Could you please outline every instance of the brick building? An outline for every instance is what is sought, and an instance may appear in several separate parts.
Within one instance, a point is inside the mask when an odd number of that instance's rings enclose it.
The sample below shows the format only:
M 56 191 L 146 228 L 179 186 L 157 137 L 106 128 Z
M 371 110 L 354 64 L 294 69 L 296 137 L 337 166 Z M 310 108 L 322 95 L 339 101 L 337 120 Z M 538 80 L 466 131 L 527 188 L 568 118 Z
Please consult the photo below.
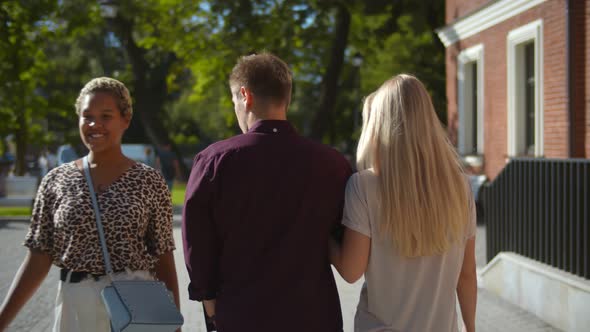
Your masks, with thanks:
M 436 31 L 446 48 L 446 66 L 449 134 L 466 162 L 492 179 L 502 170 L 509 157 L 588 158 L 590 153 L 590 0 L 446 0 L 446 25 Z

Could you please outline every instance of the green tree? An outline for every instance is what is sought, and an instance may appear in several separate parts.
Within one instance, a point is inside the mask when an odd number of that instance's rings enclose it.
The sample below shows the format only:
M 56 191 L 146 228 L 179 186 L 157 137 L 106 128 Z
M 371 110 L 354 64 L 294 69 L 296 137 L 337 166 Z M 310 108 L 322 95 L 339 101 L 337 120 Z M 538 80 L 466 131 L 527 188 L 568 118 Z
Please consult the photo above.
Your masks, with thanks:
M 287 0 L 282 1 L 213 1 L 199 14 L 204 23 L 203 30 L 212 31 L 206 37 L 195 42 L 183 41 L 183 45 L 196 45 L 187 47 L 192 56 L 187 57 L 195 82 L 193 93 L 194 100 L 210 100 L 206 95 L 213 91 L 217 93 L 226 82 L 227 76 L 238 56 L 250 52 L 266 49 L 282 57 L 292 66 L 294 75 L 294 94 L 290 111 L 290 116 L 306 135 L 332 143 L 350 141 L 361 102 L 361 96 L 377 88 L 383 81 L 400 72 L 411 72 L 423 80 L 431 93 L 441 120 L 445 120 L 445 105 L 444 46 L 435 38 L 434 29 L 442 25 L 444 18 L 444 2 L 440 0 L 418 4 L 408 0 L 386 1 L 303 1 Z M 361 53 L 365 60 L 359 74 L 352 64 L 353 54 Z M 204 105 L 193 110 L 197 113 L 204 112 L 198 119 L 211 116 L 212 108 Z M 234 124 L 230 122 L 215 121 L 219 124 Z
M 203 146 L 238 132 L 226 80 L 238 57 L 245 54 L 266 50 L 276 54 L 290 64 L 294 77 L 294 90 L 289 116 L 303 134 L 334 144 L 347 143 L 346 149 L 350 152 L 358 133 L 359 112 L 362 97 L 377 88 L 383 81 L 400 72 L 410 72 L 419 77 L 431 92 L 436 108 L 444 122 L 445 98 L 444 49 L 435 37 L 434 29 L 444 24 L 444 1 L 436 0 L 425 3 L 406 0 L 377 0 L 369 2 L 357 0 L 237 0 L 192 1 L 186 0 L 103 1 L 83 0 L 4 2 L 0 5 L 1 31 L 0 73 L 7 79 L 2 82 L 0 109 L 0 133 L 2 137 L 13 132 L 16 142 L 17 131 L 29 143 L 36 134 L 37 140 L 78 140 L 72 106 L 80 87 L 92 77 L 107 75 L 123 80 L 130 88 L 135 104 L 135 118 L 124 139 L 128 142 L 160 142 L 170 137 L 177 143 Z M 33 119 L 55 119 L 49 129 L 64 135 L 40 135 Z M 353 57 L 360 53 L 365 61 L 360 68 L 353 65 Z
M 362 10 L 355 13 L 352 20 L 351 47 L 364 55 L 364 64 L 361 70 L 362 91 L 365 96 L 376 89 L 382 82 L 396 74 L 405 72 L 415 75 L 424 82 L 432 97 L 435 108 L 441 121 L 446 124 L 446 107 L 445 48 L 436 36 L 434 29 L 444 25 L 444 1 L 438 0 L 425 2 L 408 0 L 386 1 L 378 0 L 366 5 Z
M 9 1 L 0 3 L 0 78 L 0 119 L 3 120 L 0 126 L 0 137 L 4 138 L 12 133 L 16 147 L 16 161 L 15 170 L 17 175 L 23 175 L 26 169 L 25 159 L 29 145 L 41 142 L 42 126 L 36 119 L 43 119 L 47 114 L 47 99 L 42 94 L 39 88 L 45 84 L 46 73 L 52 65 L 44 53 L 41 45 L 54 38 L 56 33 L 55 28 L 51 23 L 52 15 L 54 15 L 57 2 L 49 0 L 43 1 Z

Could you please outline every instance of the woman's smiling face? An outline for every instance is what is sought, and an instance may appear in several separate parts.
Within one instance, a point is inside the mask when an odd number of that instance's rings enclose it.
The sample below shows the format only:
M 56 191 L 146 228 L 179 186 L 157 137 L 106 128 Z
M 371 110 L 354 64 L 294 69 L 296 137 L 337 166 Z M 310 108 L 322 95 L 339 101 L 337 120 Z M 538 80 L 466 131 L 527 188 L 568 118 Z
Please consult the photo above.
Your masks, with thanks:
M 118 147 L 121 143 L 122 135 L 128 127 L 130 122 L 130 115 L 123 116 L 118 106 L 114 97 L 108 93 L 102 92 L 96 92 L 87 95 L 83 98 L 80 109 L 79 124 L 80 135 L 83 142 L 89 150 L 96 153 Z

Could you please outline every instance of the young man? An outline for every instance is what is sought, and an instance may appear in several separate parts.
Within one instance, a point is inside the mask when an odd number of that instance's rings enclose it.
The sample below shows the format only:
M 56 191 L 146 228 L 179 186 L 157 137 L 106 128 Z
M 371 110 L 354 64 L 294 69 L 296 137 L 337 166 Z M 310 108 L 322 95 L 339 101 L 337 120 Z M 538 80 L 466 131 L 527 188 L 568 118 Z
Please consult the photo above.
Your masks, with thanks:
M 310 141 L 300 136 L 285 118 L 291 96 L 291 74 L 287 65 L 275 55 L 264 53 L 242 57 L 232 71 L 229 82 L 237 120 L 244 134 L 213 144 L 196 156 L 187 186 L 183 216 L 183 238 L 185 259 L 190 278 L 189 293 L 190 299 L 204 302 L 208 317 L 212 316 L 220 332 L 313 331 L 323 332 L 342 331 L 341 309 L 334 279 L 328 258 L 328 240 L 332 229 L 340 222 L 345 184 L 352 170 L 342 155 L 330 148 Z

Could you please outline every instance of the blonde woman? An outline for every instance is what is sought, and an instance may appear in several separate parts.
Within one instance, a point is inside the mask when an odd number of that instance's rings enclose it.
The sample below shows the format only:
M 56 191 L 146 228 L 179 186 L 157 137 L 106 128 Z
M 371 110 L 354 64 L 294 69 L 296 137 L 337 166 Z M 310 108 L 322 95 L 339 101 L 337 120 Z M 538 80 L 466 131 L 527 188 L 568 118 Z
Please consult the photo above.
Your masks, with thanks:
M 363 114 L 363 128 L 357 151 L 358 173 L 353 175 L 347 184 L 343 223 L 346 227 L 341 247 L 332 240 L 330 247 L 332 263 L 345 280 L 351 283 L 357 281 L 364 273 L 366 282 L 363 287 L 355 319 L 355 331 L 457 331 L 461 328 L 456 311 L 456 297 L 458 297 L 466 330 L 474 332 L 477 289 L 474 252 L 475 238 L 475 220 L 474 203 L 456 154 L 435 114 L 430 97 L 422 83 L 413 76 L 402 74 L 387 81 L 374 93 L 366 99 Z

